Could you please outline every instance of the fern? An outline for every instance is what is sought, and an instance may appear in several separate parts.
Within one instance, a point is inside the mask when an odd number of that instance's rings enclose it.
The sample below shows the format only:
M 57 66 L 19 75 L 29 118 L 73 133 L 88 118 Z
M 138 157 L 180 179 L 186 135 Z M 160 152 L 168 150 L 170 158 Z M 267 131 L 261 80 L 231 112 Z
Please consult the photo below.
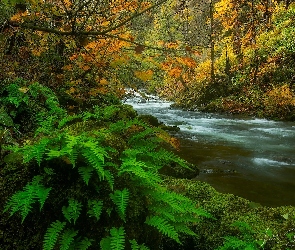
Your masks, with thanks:
M 111 239 L 110 237 L 107 237 L 103 238 L 100 242 L 100 244 L 101 250 L 111 250 Z
M 117 209 L 118 213 L 121 218 L 121 219 L 125 221 L 125 214 L 128 203 L 129 197 L 129 193 L 128 189 L 124 188 L 122 191 L 118 190 L 115 190 L 114 194 L 110 194 L 110 196 L 112 200 L 117 207 Z
M 39 144 L 25 146 L 23 149 L 24 158 L 24 162 L 28 162 L 34 159 L 36 160 L 39 166 L 40 166 L 42 160 L 47 149 L 47 145 L 48 145 L 50 141 L 47 137 L 43 138 L 37 143 Z
M 189 169 L 190 169 L 188 165 L 187 166 L 187 162 L 176 155 L 172 152 L 170 152 L 164 149 L 160 149 L 156 152 L 147 153 L 148 155 L 152 157 L 156 160 L 157 164 L 163 165 L 163 163 L 165 164 L 174 162 L 178 164 L 182 167 Z
M 181 243 L 178 237 L 178 234 L 174 227 L 166 220 L 158 216 L 151 216 L 146 219 L 145 223 L 158 229 L 162 234 L 166 235 L 177 242 L 181 244 Z
M 87 212 L 91 217 L 95 217 L 97 220 L 98 221 L 102 212 L 103 202 L 104 201 L 89 200 L 88 203 L 88 212 Z
M 64 206 L 62 207 L 62 211 L 66 219 L 71 223 L 72 219 L 74 224 L 75 224 L 81 212 L 82 208 L 82 204 L 78 201 L 73 199 L 69 199 L 69 205 L 68 207 Z
M 219 247 L 218 250 L 258 250 L 259 248 L 255 246 L 256 245 L 252 242 L 248 242 L 240 239 L 236 237 L 230 236 L 226 236 L 228 237 L 223 237 L 225 238 L 225 242 L 223 246 Z
M 110 106 L 108 106 L 104 108 L 103 112 L 102 116 L 103 114 L 103 118 L 108 120 L 109 119 L 113 117 L 116 112 L 120 111 L 120 108 L 116 106 L 112 105 Z
M 156 185 L 156 184 L 161 182 L 162 181 L 160 177 L 159 177 L 157 173 L 145 170 L 144 168 L 148 168 L 146 164 L 144 162 L 138 161 L 134 158 L 126 158 L 128 159 L 123 159 L 123 161 L 120 170 L 118 174 L 119 176 L 126 172 L 132 174 L 140 179 L 144 182 L 149 184 L 150 185 Z
M 105 170 L 105 172 L 104 170 L 105 178 L 108 182 L 110 186 L 110 188 L 113 192 L 114 181 L 114 177 L 112 173 L 108 170 Z
M 23 103 L 28 104 L 29 100 L 29 96 L 25 93 L 24 92 L 26 91 L 21 91 L 21 89 L 25 83 L 22 79 L 16 79 L 14 82 L 5 87 L 5 89 L 8 93 L 8 97 L 3 98 L 2 101 L 2 102 L 12 104 L 16 107 L 18 107 Z
M 146 137 L 154 134 L 154 129 L 150 128 L 148 128 L 143 131 L 136 134 L 129 139 L 128 142 L 131 145 L 135 145 L 133 144 L 141 140 L 146 138 Z
M 196 236 L 196 233 L 194 232 L 187 226 L 182 223 L 177 223 L 179 224 L 174 224 L 174 227 L 177 232 L 183 233 L 187 235 Z
M 82 141 L 82 136 L 73 136 L 69 134 L 67 134 L 66 137 L 66 143 L 67 143 L 65 148 L 63 149 L 67 154 L 71 163 L 72 163 L 73 167 L 77 166 L 76 165 L 76 161 L 78 156 L 78 152 L 77 148 L 80 142 L 81 139 Z
M 60 129 L 66 125 L 66 124 L 75 120 L 80 119 L 84 116 L 81 115 L 74 115 L 70 116 L 66 116 L 59 121 L 58 125 L 58 129 Z
M 5 207 L 4 212 L 10 210 L 10 216 L 12 216 L 15 212 L 20 211 L 22 218 L 22 223 L 28 214 L 32 209 L 32 204 L 36 202 L 37 201 L 39 201 L 40 205 L 40 210 L 41 210 L 45 202 L 48 197 L 51 188 L 46 188 L 41 184 L 39 183 L 41 180 L 40 176 L 35 176 L 32 182 L 28 183 L 23 189 L 23 191 L 19 191 L 17 192 L 10 198 Z
M 123 227 L 118 228 L 120 229 L 114 228 L 113 227 L 110 231 L 111 236 L 110 239 L 111 239 L 110 244 L 111 250 L 123 250 L 125 245 L 125 232 Z
M 81 176 L 83 180 L 86 184 L 87 186 L 92 175 L 93 169 L 94 171 L 93 167 L 89 166 L 85 167 L 80 167 L 79 166 L 78 171 Z
M 57 241 L 60 234 L 63 230 L 66 224 L 65 222 L 61 222 L 57 220 L 58 221 L 53 222 L 47 230 L 45 235 L 44 238 L 43 250 L 50 250 L 54 249 L 54 247 Z
M 129 241 L 131 245 L 131 249 L 134 250 L 149 250 L 148 246 L 147 248 L 143 243 L 143 245 L 139 245 L 136 241 L 137 240 L 129 240 Z
M 74 249 L 82 250 L 86 250 L 92 245 L 92 241 L 94 240 L 89 239 L 86 237 L 85 237 L 75 245 L 78 247 Z
M 61 237 L 60 244 L 60 250 L 67 250 L 69 249 L 71 244 L 74 240 L 74 238 L 78 233 L 78 231 L 75 231 L 71 229 L 67 230 L 65 230 L 62 235 Z
M 105 157 L 108 157 L 108 155 L 105 149 L 104 148 L 99 146 L 98 143 L 93 142 L 89 140 L 89 141 L 83 143 L 84 148 L 83 151 L 83 155 L 88 161 L 93 168 L 96 169 L 98 174 L 100 178 L 104 179 L 105 175 L 105 171 L 103 167 Z

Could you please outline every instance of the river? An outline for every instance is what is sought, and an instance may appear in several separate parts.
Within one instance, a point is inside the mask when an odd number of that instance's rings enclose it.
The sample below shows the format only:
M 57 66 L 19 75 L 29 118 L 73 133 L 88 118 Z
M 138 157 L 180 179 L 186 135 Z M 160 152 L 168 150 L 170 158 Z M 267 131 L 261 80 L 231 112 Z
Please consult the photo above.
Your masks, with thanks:
M 207 182 L 220 192 L 234 194 L 260 204 L 274 207 L 284 205 L 295 205 L 295 122 L 284 122 L 240 116 L 214 114 L 195 111 L 186 111 L 179 109 L 169 107 L 173 103 L 164 101 L 154 96 L 148 96 L 148 101 L 138 96 L 125 100 L 125 103 L 132 105 L 139 114 L 150 114 L 156 117 L 162 122 L 168 125 L 177 125 L 181 130 L 174 135 L 181 140 L 181 144 L 180 151 L 176 153 L 189 162 L 198 166 L 201 171 L 195 179 Z

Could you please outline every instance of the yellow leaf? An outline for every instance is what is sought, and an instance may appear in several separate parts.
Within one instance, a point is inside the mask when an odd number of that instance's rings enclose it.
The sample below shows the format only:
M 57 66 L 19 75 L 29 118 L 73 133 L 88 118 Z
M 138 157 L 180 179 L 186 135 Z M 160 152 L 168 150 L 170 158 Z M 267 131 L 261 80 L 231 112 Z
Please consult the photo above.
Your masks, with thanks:
M 103 79 L 100 80 L 100 84 L 103 85 L 107 85 L 108 83 L 108 81 L 107 80 L 103 78 Z
M 147 70 L 149 71 L 135 71 L 134 73 L 137 78 L 143 81 L 147 81 L 152 79 L 153 77 L 153 71 L 151 70 Z
M 30 88 L 25 87 L 21 87 L 20 89 L 19 87 L 19 91 L 21 91 L 23 93 L 27 93 L 29 89 Z

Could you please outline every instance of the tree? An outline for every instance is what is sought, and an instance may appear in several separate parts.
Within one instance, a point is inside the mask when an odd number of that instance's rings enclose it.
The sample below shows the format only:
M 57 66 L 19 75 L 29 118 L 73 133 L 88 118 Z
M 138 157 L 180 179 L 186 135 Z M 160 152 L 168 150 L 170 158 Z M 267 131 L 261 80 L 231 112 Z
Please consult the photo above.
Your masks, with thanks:
M 5 18 L 1 18 L 1 47 L 0 54 L 2 59 L 1 64 L 0 79 L 21 77 L 30 81 L 38 81 L 43 84 L 58 89 L 66 90 L 68 94 L 86 98 L 99 93 L 113 92 L 121 95 L 123 86 L 118 82 L 119 65 L 128 61 L 128 54 L 121 49 L 140 45 L 132 34 L 128 26 L 133 20 L 147 12 L 151 11 L 168 0 L 150 1 L 137 0 L 131 1 L 123 1 L 119 0 L 111 1 L 104 0 L 100 1 L 92 0 L 83 1 L 65 0 L 58 1 L 54 0 L 43 1 L 39 0 L 25 1 L 21 0 L 11 1 L 6 0 L 0 3 L 0 10 Z

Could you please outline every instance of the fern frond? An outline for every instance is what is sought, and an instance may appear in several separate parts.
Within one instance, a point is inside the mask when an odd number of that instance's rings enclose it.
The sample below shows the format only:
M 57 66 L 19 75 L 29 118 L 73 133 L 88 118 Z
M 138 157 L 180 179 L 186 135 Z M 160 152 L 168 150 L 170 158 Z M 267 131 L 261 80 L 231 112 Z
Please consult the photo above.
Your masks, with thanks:
M 103 205 L 103 201 L 91 200 L 89 200 L 88 203 L 88 212 L 87 212 L 91 217 L 95 217 L 98 221 L 102 212 Z
M 69 116 L 70 115 L 66 116 L 59 121 L 58 125 L 58 129 L 62 128 L 63 127 L 68 123 L 76 119 L 82 118 L 82 115 L 75 115 Z
M 111 237 L 109 236 L 110 237 L 106 237 L 101 240 L 100 243 L 101 250 L 111 250 Z
M 79 166 L 78 171 L 81 176 L 83 180 L 86 184 L 87 186 L 92 175 L 93 169 L 94 171 L 93 167 L 89 166 L 85 167 L 80 167 Z
M 107 120 L 113 117 L 116 112 L 120 110 L 120 108 L 113 105 L 105 107 L 102 114 L 104 119 L 108 119 Z
M 150 206 L 150 210 L 154 212 L 154 213 L 162 216 L 160 217 L 164 217 L 163 218 L 168 220 L 174 222 L 178 221 L 176 217 L 178 214 L 170 207 L 168 207 L 165 203 L 164 205 L 159 202 L 152 206 Z
M 111 245 L 111 250 L 124 250 L 125 244 L 125 232 L 123 227 L 119 227 L 121 228 L 112 228 L 110 231 L 111 237 L 110 247 Z
M 145 129 L 144 131 L 137 133 L 128 140 L 128 142 L 130 145 L 134 144 L 139 141 L 146 138 L 147 136 L 155 134 L 154 133 L 154 129 L 150 128 Z
M 161 202 L 163 202 L 170 206 L 174 211 L 174 212 L 181 213 L 189 213 L 198 214 L 202 211 L 201 210 L 197 208 L 194 202 L 193 202 L 188 198 L 180 194 L 172 192 L 170 192 L 164 188 L 161 191 L 150 193 L 151 197 L 152 196 L 156 203 Z
M 182 223 L 177 223 L 179 224 L 174 224 L 174 227 L 177 232 L 183 233 L 187 235 L 196 236 L 196 233 L 192 231 L 189 227 Z
M 63 150 L 68 154 L 69 159 L 73 166 L 74 168 L 78 155 L 78 151 L 77 149 L 78 145 L 82 139 L 82 136 L 74 136 L 67 134 L 66 137 L 66 146 Z
M 53 222 L 47 230 L 45 235 L 44 238 L 43 250 L 50 250 L 54 249 L 54 247 L 61 232 L 64 228 L 66 224 L 65 222 L 61 222 L 57 220 L 58 221 Z
M 128 159 L 123 159 L 123 161 L 120 170 L 118 174 L 119 176 L 126 172 L 131 173 L 137 177 L 139 177 L 144 182 L 146 182 L 150 184 L 150 185 L 154 185 L 158 183 L 162 182 L 162 180 L 159 176 L 158 173 L 149 171 L 144 169 L 144 168 L 149 169 L 149 168 L 144 162 L 138 161 L 134 158 L 126 158 Z
M 155 152 L 149 153 L 147 154 L 155 159 L 156 161 L 162 165 L 163 163 L 165 164 L 174 162 L 187 169 L 191 169 L 190 168 L 185 160 L 179 157 L 172 152 L 166 150 L 162 148 Z
M 129 240 L 129 241 L 131 245 L 131 249 L 134 250 L 150 250 L 149 248 L 144 245 L 145 244 L 140 245 L 135 241 L 137 240 L 132 239 L 134 240 Z
M 158 216 L 151 216 L 146 219 L 145 223 L 158 229 L 162 234 L 166 235 L 180 244 L 182 244 L 181 243 L 178 237 L 178 234 L 174 227 L 166 220 Z
M 62 209 L 62 211 L 66 219 L 71 223 L 72 219 L 73 221 L 74 225 L 79 216 L 81 212 L 82 208 L 82 204 L 78 201 L 74 199 L 69 199 L 69 206 L 67 207 L 63 206 Z
M 69 229 L 64 231 L 61 237 L 60 244 L 60 250 L 68 250 L 71 244 L 74 240 L 74 238 L 78 233 L 78 231 L 74 231 L 73 229 Z
M 82 250 L 86 250 L 92 245 L 92 241 L 94 240 L 90 239 L 86 238 L 88 237 L 84 237 L 82 240 L 77 243 L 77 248 L 75 249 Z
M 93 141 L 88 141 L 83 143 L 84 148 L 83 149 L 83 155 L 94 169 L 96 169 L 98 174 L 100 178 L 104 179 L 105 175 L 105 172 L 103 166 L 105 158 L 109 156 L 108 155 L 105 149 L 105 148 L 99 146 L 98 143 L 92 142 Z
M 36 159 L 37 162 L 40 167 L 40 165 L 48 145 L 50 141 L 47 137 L 43 138 L 36 144 L 34 145 L 29 145 L 24 147 L 23 150 L 24 158 L 24 162 L 28 162 L 32 160 L 32 159 Z
M 45 202 L 49 195 L 49 193 L 51 189 L 52 188 L 45 188 L 39 185 L 38 188 L 36 185 L 36 188 L 35 192 L 40 204 L 40 211 L 41 211 Z
M 114 183 L 114 177 L 112 173 L 108 170 L 105 170 L 104 172 L 106 180 L 107 180 L 109 184 L 112 191 L 113 191 Z
M 43 167 L 45 168 L 43 168 L 45 173 L 48 175 L 54 175 L 55 174 L 53 169 L 51 168 Z
M 35 176 L 32 182 L 30 182 L 24 187 L 22 191 L 19 191 L 12 195 L 8 201 L 5 207 L 4 212 L 10 210 L 10 216 L 12 216 L 15 212 L 20 211 L 22 218 L 22 223 L 26 217 L 31 210 L 32 208 L 32 204 L 36 202 L 36 200 L 38 200 L 40 204 L 40 208 L 41 210 L 48 196 L 51 189 L 52 188 L 45 188 L 42 184 L 38 183 L 43 179 L 39 176 Z
M 128 203 L 129 197 L 129 193 L 128 189 L 124 188 L 122 191 L 118 190 L 115 190 L 114 194 L 110 194 L 110 197 L 114 203 L 117 207 L 117 209 L 118 213 L 121 218 L 121 219 L 125 221 L 125 214 Z

